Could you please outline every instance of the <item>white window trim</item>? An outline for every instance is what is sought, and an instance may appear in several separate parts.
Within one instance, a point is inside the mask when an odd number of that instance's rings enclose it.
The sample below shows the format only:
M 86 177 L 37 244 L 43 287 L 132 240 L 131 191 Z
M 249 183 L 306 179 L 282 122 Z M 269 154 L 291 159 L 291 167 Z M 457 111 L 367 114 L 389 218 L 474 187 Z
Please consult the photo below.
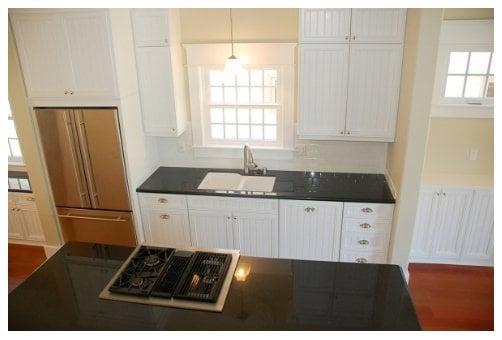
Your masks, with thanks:
M 291 158 L 294 150 L 294 98 L 295 90 L 294 64 L 296 43 L 240 43 L 234 45 L 235 54 L 245 66 L 266 67 L 272 67 L 277 69 L 280 75 L 277 91 L 281 99 L 282 109 L 281 107 L 282 131 L 278 131 L 278 139 L 282 134 L 282 140 L 275 146 L 253 146 L 253 149 L 257 149 L 257 154 L 264 155 L 268 154 L 272 157 L 282 156 Z M 231 158 L 242 157 L 241 146 L 207 144 L 205 137 L 204 110 L 206 109 L 204 79 L 208 68 L 222 68 L 231 51 L 231 45 L 227 43 L 219 44 L 184 44 L 187 54 L 188 79 L 189 83 L 193 145 L 197 157 L 210 157 L 216 155 Z
M 447 20 L 442 24 L 436 71 L 436 76 L 433 95 L 433 102 L 431 110 L 431 117 L 472 118 L 493 118 L 494 114 L 494 108 L 493 101 L 489 100 L 480 105 L 476 105 L 453 103 L 448 103 L 449 100 L 445 100 L 443 96 L 447 78 L 450 52 L 457 51 L 494 51 L 493 38 L 493 20 Z
M 24 167 L 25 165 L 23 156 L 19 157 L 15 156 L 10 156 L 10 151 L 9 149 L 8 161 L 8 165 L 11 166 L 15 166 Z M 11 110 L 9 115 L 8 116 L 8 120 L 10 120 L 14 122 L 14 127 L 15 125 L 15 121 L 11 113 L 13 111 Z M 19 140 L 19 136 L 17 136 L 18 143 L 20 144 Z M 16 131 L 16 135 L 17 133 L 17 128 L 15 126 Z M 8 147 L 9 147 L 10 150 L 10 144 Z

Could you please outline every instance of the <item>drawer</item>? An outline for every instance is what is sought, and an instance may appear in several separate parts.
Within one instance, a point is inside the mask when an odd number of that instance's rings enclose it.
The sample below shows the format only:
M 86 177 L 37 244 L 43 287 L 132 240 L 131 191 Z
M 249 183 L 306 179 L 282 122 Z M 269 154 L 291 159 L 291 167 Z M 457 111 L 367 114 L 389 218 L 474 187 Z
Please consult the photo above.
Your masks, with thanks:
M 393 215 L 394 204 L 388 204 L 366 203 L 344 203 L 344 217 L 355 218 L 363 218 L 386 219 L 392 219 Z
M 346 251 L 342 250 L 340 256 L 340 262 L 359 263 L 380 263 L 384 264 L 388 262 L 386 261 L 387 253 L 385 252 L 366 252 Z
M 242 212 L 273 213 L 278 213 L 278 199 L 239 198 L 210 196 L 187 195 L 188 210 L 200 210 L 221 211 L 225 211 L 237 213 Z
M 36 207 L 35 200 L 35 198 L 33 194 L 17 193 L 14 194 L 15 202 L 18 205 L 26 205 L 26 206 L 30 205 Z
M 364 219 L 344 218 L 342 225 L 342 232 L 358 232 L 367 234 L 380 233 L 389 233 L 391 229 L 392 221 L 390 220 L 384 220 L 374 219 L 368 218 Z
M 165 210 L 166 209 L 179 209 L 186 210 L 187 208 L 186 199 L 185 195 L 156 194 L 147 194 L 141 193 L 139 197 L 141 206 L 151 209 Z
M 369 251 L 374 252 L 387 251 L 388 247 L 389 235 L 387 234 L 372 234 L 352 232 L 342 232 L 341 248 L 343 249 L 353 251 Z

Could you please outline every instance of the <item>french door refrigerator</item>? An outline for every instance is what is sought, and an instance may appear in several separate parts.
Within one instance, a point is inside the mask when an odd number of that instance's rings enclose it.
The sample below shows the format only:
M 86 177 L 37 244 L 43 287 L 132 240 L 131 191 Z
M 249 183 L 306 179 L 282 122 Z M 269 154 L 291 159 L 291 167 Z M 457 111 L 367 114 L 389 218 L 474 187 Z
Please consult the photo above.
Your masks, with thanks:
M 36 108 L 35 113 L 49 177 L 63 235 L 65 241 L 77 241 L 121 245 L 136 245 L 136 240 L 124 165 L 118 118 L 116 109 L 110 108 Z

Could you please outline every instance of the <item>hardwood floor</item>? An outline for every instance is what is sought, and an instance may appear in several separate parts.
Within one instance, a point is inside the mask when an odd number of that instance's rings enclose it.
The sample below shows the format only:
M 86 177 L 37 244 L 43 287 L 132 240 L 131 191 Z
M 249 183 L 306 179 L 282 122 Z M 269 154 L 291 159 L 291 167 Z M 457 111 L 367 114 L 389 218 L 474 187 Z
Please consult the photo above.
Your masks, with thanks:
M 8 250 L 8 288 L 10 292 L 20 284 L 40 265 L 46 260 L 45 252 L 43 247 L 13 244 L 9 243 Z
M 409 264 L 410 277 L 409 286 L 420 321 L 424 330 L 494 330 L 494 271 L 492 267 L 459 266 L 453 265 L 427 264 Z
M 410 264 L 409 268 L 410 278 L 409 286 L 420 321 L 424 330 L 494 330 L 494 272 L 492 267 L 481 267 L 426 264 Z M 9 266 L 8 270 L 9 282 L 9 292 L 15 288 L 35 270 L 46 258 L 42 247 L 9 244 Z

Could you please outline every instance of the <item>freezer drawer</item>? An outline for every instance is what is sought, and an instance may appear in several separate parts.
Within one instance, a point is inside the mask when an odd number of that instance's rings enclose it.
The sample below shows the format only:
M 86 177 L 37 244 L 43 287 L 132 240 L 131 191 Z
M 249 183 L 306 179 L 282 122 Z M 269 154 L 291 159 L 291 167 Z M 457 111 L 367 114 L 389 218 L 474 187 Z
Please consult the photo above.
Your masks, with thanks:
M 135 246 L 137 243 L 135 233 L 132 212 L 123 212 L 104 210 L 74 209 L 68 208 L 59 208 L 57 209 L 64 240 L 69 241 L 100 243 L 114 245 L 118 245 Z

